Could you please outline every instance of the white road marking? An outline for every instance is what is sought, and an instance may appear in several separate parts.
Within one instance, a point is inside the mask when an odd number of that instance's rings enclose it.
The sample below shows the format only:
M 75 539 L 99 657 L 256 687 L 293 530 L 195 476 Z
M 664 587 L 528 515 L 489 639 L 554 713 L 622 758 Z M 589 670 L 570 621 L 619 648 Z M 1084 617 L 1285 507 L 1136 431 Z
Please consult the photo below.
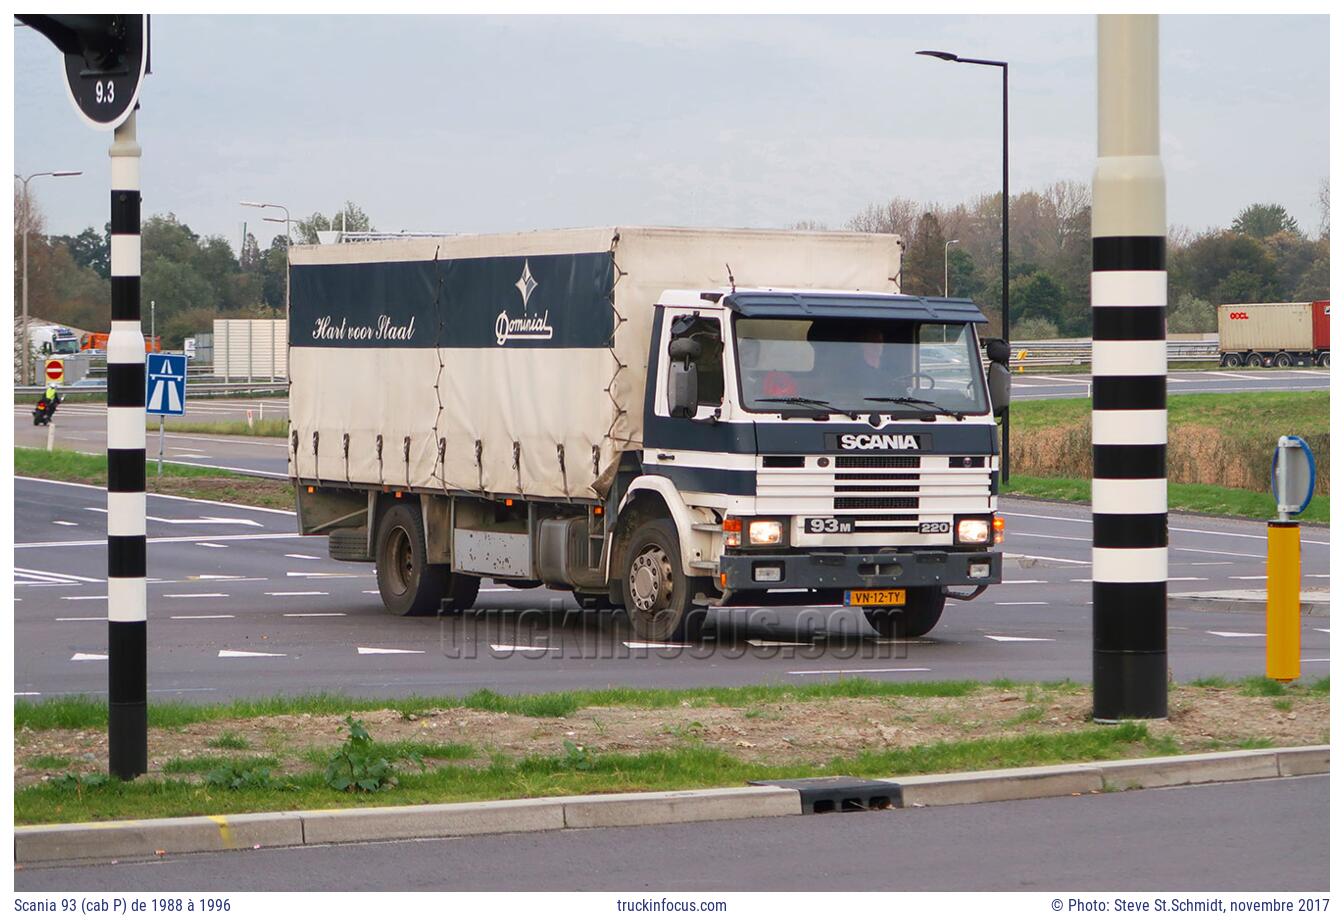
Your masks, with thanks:
M 788 675 L 802 676 L 813 675 L 883 673 L 927 672 L 932 669 L 925 667 L 909 667 L 906 668 L 845 669 L 789 671 Z
M 73 661 L 84 661 L 107 660 L 108 656 L 107 654 L 101 654 L 75 653 L 70 660 Z
M 622 644 L 631 649 L 646 649 L 669 648 L 683 649 L 693 647 L 685 643 L 668 643 L 652 642 L 630 641 L 624 641 Z
M 1191 562 L 1187 563 L 1173 563 L 1178 564 L 1193 566 L 1229 566 L 1235 564 L 1231 562 Z
M 752 639 L 748 639 L 747 644 L 759 647 L 809 647 L 814 643 L 806 642 L 800 642 L 769 640 Z
M 60 599 L 67 601 L 88 600 L 104 600 L 108 599 L 108 595 L 99 595 L 95 596 L 91 595 L 85 595 L 83 596 L 64 596 Z
M 106 621 L 106 616 L 99 616 L 97 617 L 60 617 L 56 618 L 56 622 L 92 621 Z
M 265 595 L 278 597 L 299 596 L 327 596 L 329 592 L 321 591 L 279 591 L 275 592 L 264 592 Z
M 283 540 L 327 538 L 323 535 L 304 536 L 297 534 L 289 534 L 269 533 L 267 534 L 218 534 L 164 537 L 149 537 L 146 542 L 151 544 L 196 542 L 204 540 L 227 541 Z M 15 544 L 14 549 L 21 549 L 102 546 L 106 545 L 105 539 L 97 540 L 67 541 L 55 541 Z
M 404 654 L 424 654 L 424 650 L 411 650 L 380 648 L 363 647 L 357 647 L 358 654 L 363 655 Z
M 1086 566 L 1090 565 L 1090 561 L 1076 560 L 1063 558 L 1024 554 L 1004 553 L 1004 558 L 1022 558 L 1043 561 L 1058 562 Z
M 178 620 L 195 620 L 216 619 L 235 618 L 234 615 L 215 614 L 213 615 L 172 615 L 168 618 Z
M 502 653 L 513 652 L 540 651 L 557 651 L 560 650 L 547 646 L 503 645 L 498 645 L 492 644 L 491 647 L 493 651 Z
M 165 594 L 161 597 L 172 599 L 193 598 L 225 598 L 230 596 L 228 594 L 216 593 L 186 593 L 184 594 Z
M 1088 578 L 1086 579 L 1070 579 L 1070 583 L 1091 583 L 1092 579 Z
M 17 691 L 13 694 L 16 696 L 39 696 L 42 694 L 40 692 L 30 691 Z
M 347 614 L 340 612 L 316 612 L 314 613 L 290 613 L 282 614 L 283 617 L 297 618 L 316 617 L 343 617 Z
M 1299 660 L 1303 663 L 1311 663 L 1328 662 L 1331 660 L 1328 658 L 1314 658 L 1308 659 L 1304 658 Z
M 1049 583 L 1045 580 L 1038 580 L 1026 579 L 1024 580 L 1004 580 L 1001 584 L 1044 584 Z
M 994 606 L 1043 606 L 1047 605 L 1047 602 L 1036 601 L 1032 602 L 994 602 Z
M 986 635 L 985 638 L 999 642 L 1045 642 L 1056 641 L 1052 638 L 1044 638 L 994 635 Z
M 511 592 L 519 590 L 511 587 L 493 587 L 489 588 L 480 588 L 479 593 L 502 592 Z M 378 592 L 369 592 L 373 594 Z
M 207 542 L 200 542 L 195 545 L 208 548 L 227 548 L 227 544 L 222 544 Z
M 1330 629 L 1328 628 L 1315 627 L 1314 630 L 1325 633 L 1330 633 Z
M 375 595 L 380 594 L 380 590 L 364 590 L 360 593 Z M 493 590 L 491 589 L 480 589 L 483 590 Z
M 233 524 L 257 527 L 263 527 L 264 525 L 250 519 L 217 517 L 213 516 L 203 516 L 198 518 L 184 519 L 167 518 L 150 515 L 146 515 L 146 520 L 161 523 L 179 525 L 207 524 L 214 525 Z M 94 507 L 86 507 L 84 510 L 107 514 L 106 508 Z
M 52 523 L 56 525 L 63 526 L 80 526 L 76 523 L 62 520 L 54 520 Z
M 285 554 L 287 558 L 312 561 L 318 560 L 322 557 L 295 553 Z
M 1267 540 L 1267 536 L 1262 533 L 1246 533 L 1231 531 L 1212 531 L 1194 528 L 1187 528 L 1171 527 L 1170 532 L 1187 533 L 1214 536 L 1261 540 Z M 1001 510 L 1000 513 L 1007 517 L 1020 517 L 1055 521 L 1087 525 L 1091 524 L 1090 518 L 1083 518 L 1067 516 L 1038 514 Z M 1329 541 L 1310 541 L 1304 540 L 1301 542 L 1316 545 L 1329 546 Z M 1183 514 L 1188 512 L 1171 512 L 1175 514 Z
M 46 571 L 28 568 L 20 568 L 16 566 L 14 570 L 16 576 L 45 578 L 56 580 L 66 580 L 85 583 L 103 583 L 105 579 L 87 577 Z M 106 540 L 94 541 L 97 545 L 105 545 Z
M 1206 581 L 1210 580 L 1206 577 L 1184 576 L 1177 577 L 1175 576 L 1169 576 L 1166 581 L 1173 582 Z
M 1265 637 L 1265 633 L 1253 632 L 1239 632 L 1206 630 L 1208 634 L 1220 637 L 1235 638 Z
M 233 650 L 220 650 L 217 657 L 222 658 L 274 657 L 287 657 L 286 653 L 275 653 Z
M 1267 576 L 1263 575 L 1255 576 L 1244 576 L 1228 576 L 1229 579 L 1234 580 L 1267 580 Z
M 365 575 L 360 574 L 309 572 L 291 572 L 286 572 L 286 577 L 299 577 L 319 579 L 344 578 L 349 578 L 372 577 L 372 573 Z

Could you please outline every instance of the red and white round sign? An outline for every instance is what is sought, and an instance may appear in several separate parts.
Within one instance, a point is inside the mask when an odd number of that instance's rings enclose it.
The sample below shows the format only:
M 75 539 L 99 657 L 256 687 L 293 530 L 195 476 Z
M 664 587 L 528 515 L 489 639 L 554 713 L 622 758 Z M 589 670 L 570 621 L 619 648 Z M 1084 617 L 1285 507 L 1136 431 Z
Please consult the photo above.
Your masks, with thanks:
M 45 365 L 45 375 L 48 383 L 59 384 L 63 382 L 64 372 L 64 364 L 62 359 L 53 358 L 48 360 Z

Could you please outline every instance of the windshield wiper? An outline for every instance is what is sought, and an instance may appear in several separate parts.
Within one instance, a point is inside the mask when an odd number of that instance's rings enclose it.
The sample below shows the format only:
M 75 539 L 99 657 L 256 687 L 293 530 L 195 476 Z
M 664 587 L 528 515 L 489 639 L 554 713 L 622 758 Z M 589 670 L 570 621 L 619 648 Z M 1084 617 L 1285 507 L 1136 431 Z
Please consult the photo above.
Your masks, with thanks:
M 756 402 L 763 403 L 782 403 L 794 405 L 812 406 L 820 408 L 833 413 L 845 415 L 852 420 L 858 417 L 856 412 L 843 410 L 824 400 L 808 397 L 792 396 L 790 397 L 777 397 L 757 399 Z
M 906 405 L 922 405 L 930 407 L 940 414 L 949 415 L 960 421 L 966 416 L 963 412 L 949 409 L 931 401 L 908 396 L 890 397 L 885 396 L 873 397 L 864 397 L 868 401 L 872 401 Z

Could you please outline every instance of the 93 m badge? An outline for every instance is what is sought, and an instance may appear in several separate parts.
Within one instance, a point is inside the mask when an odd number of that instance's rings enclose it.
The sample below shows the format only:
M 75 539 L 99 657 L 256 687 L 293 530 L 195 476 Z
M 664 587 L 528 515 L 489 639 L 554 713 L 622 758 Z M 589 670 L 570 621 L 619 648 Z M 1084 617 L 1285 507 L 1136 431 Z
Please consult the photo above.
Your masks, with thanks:
M 854 521 L 850 518 L 826 517 L 807 517 L 802 520 L 804 532 L 810 534 L 821 534 L 852 533 L 854 529 Z

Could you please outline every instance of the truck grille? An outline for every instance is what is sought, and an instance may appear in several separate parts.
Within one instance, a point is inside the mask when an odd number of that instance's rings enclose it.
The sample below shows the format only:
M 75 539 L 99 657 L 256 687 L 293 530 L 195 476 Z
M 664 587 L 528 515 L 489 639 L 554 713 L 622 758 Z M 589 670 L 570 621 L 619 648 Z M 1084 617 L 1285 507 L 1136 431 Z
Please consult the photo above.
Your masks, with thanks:
M 763 457 L 757 472 L 757 513 L 845 518 L 853 525 L 848 535 L 812 535 L 800 532 L 800 539 L 806 544 L 823 541 L 828 545 L 870 545 L 887 541 L 880 535 L 917 535 L 912 538 L 901 536 L 901 544 L 950 544 L 951 526 L 942 533 L 920 533 L 921 523 L 952 523 L 954 515 L 984 513 L 994 509 L 990 488 L 993 459 L 956 457 L 921 455 L 863 455 L 820 458 L 814 456 L 779 458 Z

